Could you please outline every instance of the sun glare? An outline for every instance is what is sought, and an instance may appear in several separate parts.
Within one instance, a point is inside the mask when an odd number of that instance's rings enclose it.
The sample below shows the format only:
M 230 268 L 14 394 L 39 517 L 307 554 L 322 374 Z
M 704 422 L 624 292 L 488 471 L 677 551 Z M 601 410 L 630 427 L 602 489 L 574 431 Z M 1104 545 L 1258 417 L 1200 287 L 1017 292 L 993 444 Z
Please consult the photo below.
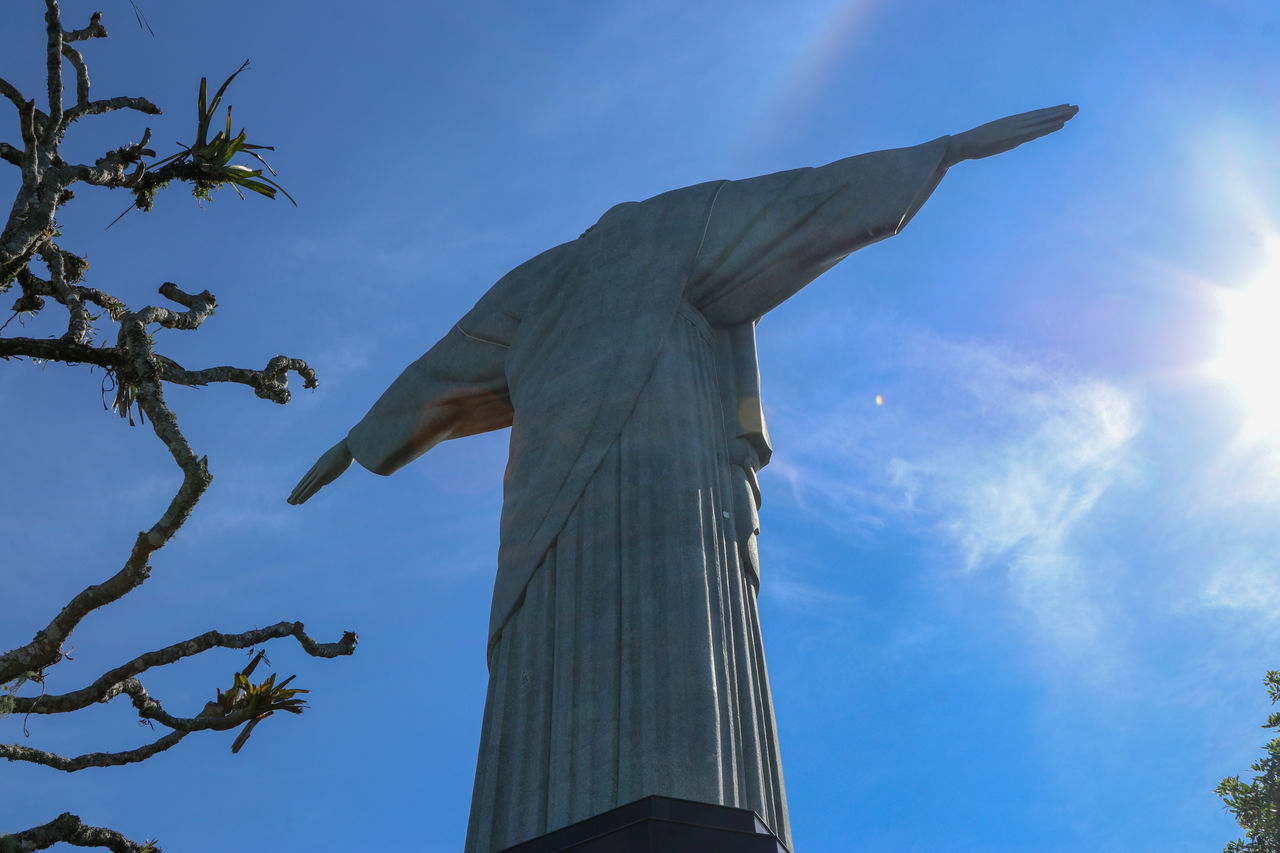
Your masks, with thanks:
M 1267 241 L 1265 261 L 1254 277 L 1243 288 L 1220 291 L 1219 298 L 1222 315 L 1220 355 L 1213 366 L 1215 375 L 1234 386 L 1248 410 L 1249 420 L 1245 427 L 1245 438 L 1252 440 L 1267 438 L 1280 440 L 1280 236 L 1273 236 Z

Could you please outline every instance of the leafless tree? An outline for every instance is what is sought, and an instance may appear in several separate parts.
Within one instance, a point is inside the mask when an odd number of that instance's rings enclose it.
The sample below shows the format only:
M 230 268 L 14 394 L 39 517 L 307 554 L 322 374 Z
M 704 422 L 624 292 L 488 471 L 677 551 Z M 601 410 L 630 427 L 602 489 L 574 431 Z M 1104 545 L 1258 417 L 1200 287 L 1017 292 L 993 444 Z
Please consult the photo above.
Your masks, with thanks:
M 114 391 L 113 409 L 133 423 L 135 413 L 150 426 L 182 472 L 182 483 L 161 516 L 137 537 L 120 570 L 79 592 L 28 642 L 0 654 L 0 716 L 70 713 L 126 694 L 142 720 L 168 729 L 160 738 L 134 749 L 69 757 L 22 745 L 0 745 L 1 758 L 31 762 L 67 772 L 144 761 L 198 731 L 242 729 L 232 748 L 237 752 L 255 725 L 276 711 L 302 712 L 301 691 L 272 675 L 256 683 L 251 678 L 261 652 L 192 717 L 173 716 L 145 689 L 139 675 L 213 648 L 251 649 L 275 639 L 293 636 L 309 655 L 328 658 L 353 653 L 357 637 L 349 631 L 336 643 L 318 643 L 306 634 L 301 622 L 285 622 L 239 633 L 208 632 L 135 656 L 81 688 L 55 694 L 46 689 L 51 669 L 65 659 L 68 639 L 86 614 L 120 599 L 148 580 L 152 555 L 175 536 L 211 482 L 206 460 L 191 449 L 164 397 L 165 383 L 194 386 L 227 381 L 250 386 L 258 396 L 282 404 L 289 400 L 288 371 L 294 371 L 308 388 L 316 387 L 315 374 L 303 360 L 277 355 L 260 370 L 228 366 L 188 370 L 156 351 L 152 333 L 158 328 L 193 331 L 212 315 L 217 302 L 211 292 L 189 293 L 170 281 L 160 285 L 159 294 L 180 308 L 151 305 L 132 309 L 111 293 L 83 284 L 87 261 L 64 247 L 56 218 L 59 207 L 72 200 L 74 183 L 131 191 L 134 207 L 149 211 L 156 192 L 171 181 L 190 183 L 196 195 L 207 199 L 211 190 L 226 185 L 272 197 L 284 190 L 259 169 L 231 161 L 247 154 L 271 171 L 242 131 L 233 136 L 229 108 L 224 129 L 209 133 L 232 74 L 210 100 L 201 81 L 199 119 L 193 144 L 159 161 L 148 147 L 150 129 L 138 141 L 110 150 L 90 165 L 65 161 L 58 148 L 71 125 L 83 117 L 125 109 L 153 115 L 161 111 L 141 96 L 91 100 L 88 68 L 75 43 L 108 36 L 97 12 L 82 29 L 64 30 L 57 0 L 45 0 L 47 110 L 0 77 L 0 92 L 17 110 L 20 145 L 0 140 L 0 158 L 21 171 L 21 185 L 0 237 L 0 294 L 16 289 L 13 316 L 37 314 L 56 304 L 67 313 L 66 333 L 48 338 L 5 336 L 0 325 L 0 358 L 94 366 L 104 371 Z M 0 836 L 0 852 L 40 850 L 60 842 L 134 853 L 158 849 L 153 842 L 137 843 L 110 829 L 85 825 L 77 816 L 65 813 L 44 824 Z M 97 342 L 95 325 L 105 318 L 116 326 L 115 343 Z M 75 103 L 64 104 L 64 71 L 75 74 Z

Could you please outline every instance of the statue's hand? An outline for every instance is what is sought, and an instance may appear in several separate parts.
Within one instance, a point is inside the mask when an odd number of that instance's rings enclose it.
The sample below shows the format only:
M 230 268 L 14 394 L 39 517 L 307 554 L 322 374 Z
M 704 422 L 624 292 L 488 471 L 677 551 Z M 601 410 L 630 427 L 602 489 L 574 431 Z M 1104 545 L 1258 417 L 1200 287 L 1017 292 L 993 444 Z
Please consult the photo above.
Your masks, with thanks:
M 996 120 L 951 137 L 944 165 L 950 166 L 963 160 L 982 158 L 1005 152 L 1024 143 L 1061 129 L 1078 111 L 1078 107 L 1066 104 L 1032 111 Z
M 341 476 L 352 463 L 353 458 L 344 438 L 324 453 L 299 482 L 287 499 L 289 504 L 297 505 L 305 502 L 321 488 Z

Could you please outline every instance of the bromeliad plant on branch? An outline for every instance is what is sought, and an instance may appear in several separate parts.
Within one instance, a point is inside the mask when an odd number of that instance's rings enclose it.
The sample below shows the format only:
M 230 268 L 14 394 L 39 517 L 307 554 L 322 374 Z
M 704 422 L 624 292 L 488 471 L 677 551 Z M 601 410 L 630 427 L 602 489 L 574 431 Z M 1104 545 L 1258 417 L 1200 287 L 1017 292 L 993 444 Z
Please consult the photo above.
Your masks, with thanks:
M 317 386 L 314 372 L 300 359 L 276 355 L 262 370 L 225 366 L 188 371 L 154 349 L 157 329 L 194 330 L 213 314 L 217 302 L 211 292 L 189 293 L 170 281 L 159 286 L 160 295 L 185 310 L 153 305 L 132 308 L 111 293 L 83 284 L 88 262 L 62 245 L 56 216 L 77 183 L 130 190 L 137 208 L 149 211 L 156 192 L 173 181 L 190 183 L 198 198 L 225 184 L 274 198 L 279 186 L 258 169 L 230 162 L 241 153 L 261 159 L 242 131 L 233 137 L 228 107 L 226 129 L 209 138 L 208 131 L 233 73 L 207 104 L 205 81 L 200 84 L 196 141 L 172 156 L 150 162 L 149 129 L 139 141 L 110 150 L 91 165 L 64 161 L 58 147 L 73 123 L 84 117 L 125 109 L 152 115 L 161 111 L 145 98 L 123 96 L 91 101 L 87 64 L 74 43 L 108 36 L 97 12 L 83 29 L 64 30 L 57 0 L 46 0 L 47 111 L 1 77 L 0 92 L 16 108 L 21 146 L 0 140 L 0 158 L 21 171 L 21 186 L 0 237 L 0 294 L 17 292 L 13 315 L 35 315 L 56 305 L 66 312 L 66 333 L 48 338 L 5 336 L 0 325 L 0 358 L 94 366 L 105 370 L 115 387 L 114 408 L 133 422 L 133 409 L 149 425 L 182 472 L 182 483 L 161 516 L 136 537 L 121 569 L 78 593 L 28 642 L 0 654 L 0 717 L 69 713 L 127 694 L 142 721 L 169 729 L 162 737 L 135 749 L 67 757 L 29 746 L 0 744 L 0 758 L 31 762 L 66 772 L 142 761 L 171 747 L 195 731 L 241 729 L 232 749 L 238 752 L 254 726 L 277 711 L 302 713 L 301 691 L 271 677 L 256 683 L 250 680 L 262 651 L 192 717 L 174 716 L 148 693 L 139 677 L 149 670 L 215 648 L 249 649 L 275 639 L 293 636 L 310 656 L 329 658 L 353 653 L 357 637 L 349 631 L 337 642 L 318 643 L 305 633 L 302 623 L 289 621 L 240 633 L 209 632 L 134 657 L 80 688 L 58 694 L 49 689 L 52 668 L 65 659 L 70 636 L 85 615 L 118 600 L 148 580 L 152 556 L 176 535 L 212 480 L 206 461 L 190 447 L 164 397 L 165 383 L 192 386 L 228 381 L 250 386 L 258 396 L 282 404 L 289 400 L 288 371 L 297 373 L 309 389 Z M 110 829 L 88 825 L 66 812 L 41 826 L 0 828 L 0 853 L 43 849 L 61 842 L 134 853 L 157 849 L 152 842 L 137 843 Z M 117 325 L 114 343 L 98 343 L 94 324 L 105 317 Z M 75 104 L 64 105 L 63 73 L 69 65 L 75 76 Z

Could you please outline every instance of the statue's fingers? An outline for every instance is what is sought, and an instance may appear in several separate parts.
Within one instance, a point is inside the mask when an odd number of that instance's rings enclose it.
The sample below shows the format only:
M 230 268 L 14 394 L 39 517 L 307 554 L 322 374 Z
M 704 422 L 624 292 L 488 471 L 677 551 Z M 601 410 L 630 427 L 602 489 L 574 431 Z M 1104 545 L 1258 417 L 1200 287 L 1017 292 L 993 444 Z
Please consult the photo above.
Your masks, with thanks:
M 1026 118 L 1039 119 L 1061 116 L 1065 119 L 1075 115 L 1078 110 L 1078 106 L 1067 104 L 1062 104 L 1055 106 L 1037 109 L 1021 115 Z
M 1020 128 L 1020 131 L 1017 135 L 1018 144 L 1047 135 L 1063 128 L 1065 124 L 1065 120 L 1059 120 L 1055 121 L 1046 121 Z
M 301 504 L 305 502 L 318 491 L 319 486 L 314 482 L 308 482 L 304 484 L 300 484 L 295 490 L 291 498 L 291 502 L 295 504 Z
M 1070 105 L 1064 105 L 1057 107 L 1046 108 L 1019 115 L 1017 123 L 1019 127 L 1028 129 L 1048 125 L 1056 125 L 1060 127 L 1073 117 L 1078 112 L 1078 108 Z
M 1065 126 L 1065 119 L 1058 118 L 1057 120 L 1046 120 L 1028 128 L 1028 132 L 1035 132 L 1041 134 L 1053 132 Z
M 316 471 L 314 466 L 303 477 L 295 487 L 287 499 L 288 503 L 297 505 L 304 502 L 318 489 L 315 485 L 316 477 Z
M 1047 114 L 1035 116 L 1026 116 L 1021 118 L 1017 125 L 1021 129 L 1030 129 L 1044 126 L 1055 125 L 1062 126 L 1070 117 L 1068 114 L 1060 112 L 1053 112 Z
M 1020 136 L 1015 144 L 1020 145 L 1025 143 L 1042 137 L 1061 129 L 1065 125 L 1061 122 L 1052 124 L 1042 125 Z
M 1022 132 L 1006 137 L 998 147 L 983 156 L 988 156 L 1009 151 L 1026 143 L 1042 137 L 1062 127 L 1061 123 L 1041 127 L 1032 132 Z

